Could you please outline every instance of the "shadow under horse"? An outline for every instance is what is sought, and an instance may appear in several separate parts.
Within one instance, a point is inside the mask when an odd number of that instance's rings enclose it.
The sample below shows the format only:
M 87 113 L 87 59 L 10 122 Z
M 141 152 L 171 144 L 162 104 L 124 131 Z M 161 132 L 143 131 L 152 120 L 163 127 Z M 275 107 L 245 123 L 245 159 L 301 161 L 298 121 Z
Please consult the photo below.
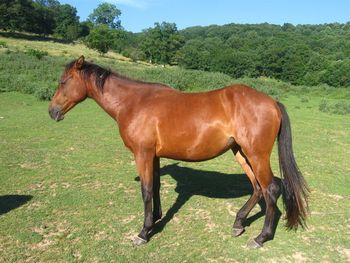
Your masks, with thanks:
M 209 198 L 230 199 L 239 198 L 245 196 L 249 196 L 253 194 L 253 189 L 249 180 L 245 174 L 229 174 L 213 171 L 200 170 L 187 167 L 178 166 L 178 162 L 170 165 L 167 165 L 160 169 L 160 176 L 170 175 L 177 183 L 174 190 L 178 193 L 176 200 L 166 213 L 164 217 L 157 221 L 150 235 L 150 237 L 158 233 L 162 232 L 166 225 L 172 220 L 175 215 L 190 198 L 195 195 L 204 196 Z M 243 224 L 244 227 L 249 226 L 256 220 L 265 215 L 266 207 L 265 201 L 262 198 L 258 203 L 261 209 L 259 212 L 247 218 Z M 277 226 L 282 212 L 279 209 L 275 217 L 275 222 L 274 233 Z M 232 232 L 234 236 L 238 236 L 243 233 L 243 231 L 239 233 Z M 281 183 L 281 179 L 275 178 L 278 183 Z M 139 176 L 134 179 L 139 182 Z

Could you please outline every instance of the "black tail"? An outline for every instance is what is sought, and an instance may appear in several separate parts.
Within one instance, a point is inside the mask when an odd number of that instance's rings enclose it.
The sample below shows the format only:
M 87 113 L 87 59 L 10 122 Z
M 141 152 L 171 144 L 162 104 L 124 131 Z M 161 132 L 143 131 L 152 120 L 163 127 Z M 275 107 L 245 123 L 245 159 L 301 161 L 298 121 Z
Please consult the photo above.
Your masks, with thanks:
M 292 138 L 290 122 L 288 115 L 283 104 L 278 102 L 278 105 L 282 114 L 282 119 L 280 129 L 278 136 L 278 146 L 279 162 L 281 175 L 284 179 L 283 182 L 282 193 L 283 201 L 286 212 L 286 217 L 287 221 L 286 225 L 288 229 L 297 229 L 299 225 L 304 228 L 306 226 L 305 221 L 308 210 L 308 197 L 309 189 L 298 167 L 294 157 L 292 143 Z

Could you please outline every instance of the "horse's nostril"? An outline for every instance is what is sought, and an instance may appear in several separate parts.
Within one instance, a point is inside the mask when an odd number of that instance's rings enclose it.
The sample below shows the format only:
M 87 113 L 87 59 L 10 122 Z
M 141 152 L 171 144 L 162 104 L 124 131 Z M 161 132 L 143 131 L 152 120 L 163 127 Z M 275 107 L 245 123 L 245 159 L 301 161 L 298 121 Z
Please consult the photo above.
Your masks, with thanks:
M 59 108 L 55 107 L 51 108 L 49 108 L 49 114 L 52 119 L 56 121 L 64 120 L 63 119 L 64 117 Z
M 54 109 L 52 108 L 49 109 L 49 114 L 52 119 L 54 119 Z

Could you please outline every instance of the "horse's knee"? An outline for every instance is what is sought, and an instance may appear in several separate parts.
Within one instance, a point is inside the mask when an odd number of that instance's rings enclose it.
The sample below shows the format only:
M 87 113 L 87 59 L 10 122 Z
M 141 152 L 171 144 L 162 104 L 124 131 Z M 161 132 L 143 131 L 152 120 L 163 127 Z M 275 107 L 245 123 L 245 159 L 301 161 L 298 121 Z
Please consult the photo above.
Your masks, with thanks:
M 153 195 L 153 191 L 152 187 L 146 185 L 142 185 L 141 187 L 142 195 L 144 202 L 148 202 L 152 200 Z
M 260 186 L 257 186 L 256 189 L 254 189 L 253 195 L 257 196 L 255 197 L 259 199 L 262 198 L 263 194 L 262 190 L 261 190 Z

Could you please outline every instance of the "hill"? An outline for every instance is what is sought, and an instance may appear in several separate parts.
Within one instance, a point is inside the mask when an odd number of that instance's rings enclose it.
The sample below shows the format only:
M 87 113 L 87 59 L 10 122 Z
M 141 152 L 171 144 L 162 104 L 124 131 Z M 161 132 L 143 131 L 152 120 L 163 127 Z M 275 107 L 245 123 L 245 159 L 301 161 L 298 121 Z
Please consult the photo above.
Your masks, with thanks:
M 320 85 L 311 87 L 306 85 L 295 86 L 285 82 L 266 77 L 250 78 L 246 77 L 235 79 L 223 73 L 184 69 L 177 66 L 166 66 L 154 65 L 143 62 L 135 62 L 114 52 L 109 52 L 102 56 L 97 52 L 78 42 L 69 44 L 58 42 L 54 39 L 44 38 L 26 34 L 8 34 L 1 32 L 0 37 L 0 69 L 2 73 L 0 77 L 0 92 L 17 91 L 29 94 L 34 94 L 37 98 L 48 100 L 52 96 L 64 67 L 67 63 L 83 54 L 89 60 L 127 76 L 146 81 L 162 83 L 183 91 L 205 91 L 236 83 L 244 83 L 277 98 L 281 98 L 290 94 L 297 94 L 302 97 L 318 96 L 326 99 L 321 106 L 324 111 L 346 113 L 350 112 L 349 106 L 350 90 L 346 88 L 336 88 L 326 85 Z M 340 99 L 336 103 L 331 99 Z

